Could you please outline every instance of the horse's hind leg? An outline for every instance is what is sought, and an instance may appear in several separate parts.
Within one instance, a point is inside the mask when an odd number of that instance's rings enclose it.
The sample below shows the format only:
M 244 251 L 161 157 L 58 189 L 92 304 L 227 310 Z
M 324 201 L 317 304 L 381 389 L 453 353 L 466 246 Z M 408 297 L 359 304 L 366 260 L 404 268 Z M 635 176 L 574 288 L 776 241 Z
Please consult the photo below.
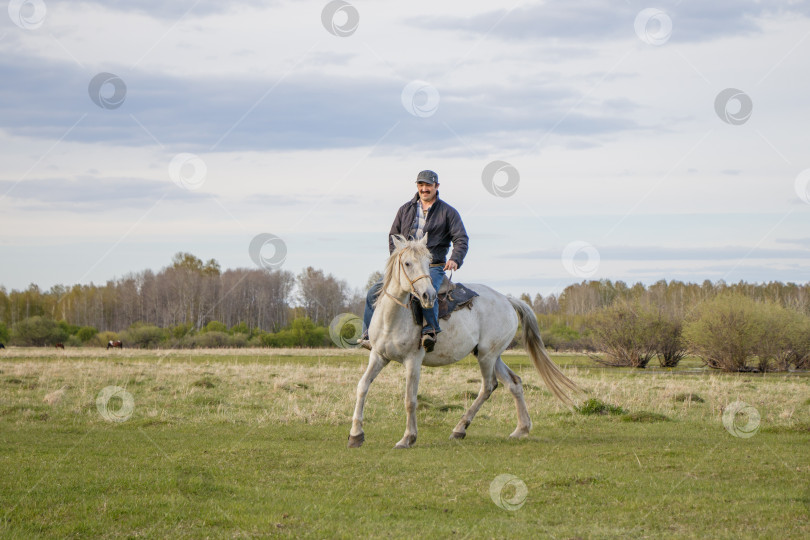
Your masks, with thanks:
M 515 400 L 518 418 L 518 424 L 516 430 L 509 436 L 512 438 L 521 438 L 528 435 L 532 425 L 525 401 L 521 378 L 514 373 L 502 360 L 499 356 L 496 362 L 495 371 L 498 379 L 508 387 Z
M 363 423 L 364 407 L 365 401 L 370 385 L 383 368 L 388 364 L 388 360 L 383 359 L 380 355 L 372 351 L 369 360 L 368 366 L 357 387 L 357 397 L 350 434 L 348 441 L 348 448 L 356 448 L 361 446 L 364 441 Z
M 494 370 L 496 357 L 485 357 L 482 352 L 478 360 L 482 375 L 482 379 L 481 388 L 478 395 L 470 407 L 465 413 L 454 429 L 451 435 L 451 439 L 463 439 L 466 435 L 466 430 L 469 426 L 483 403 L 487 400 L 498 385 Z

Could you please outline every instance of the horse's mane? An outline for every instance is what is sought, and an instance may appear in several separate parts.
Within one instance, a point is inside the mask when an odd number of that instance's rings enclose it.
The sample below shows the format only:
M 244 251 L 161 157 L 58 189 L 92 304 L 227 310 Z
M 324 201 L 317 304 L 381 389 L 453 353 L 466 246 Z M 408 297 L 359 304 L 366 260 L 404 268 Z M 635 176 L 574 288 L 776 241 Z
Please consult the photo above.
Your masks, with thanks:
M 408 240 L 402 235 L 393 235 L 396 239 L 404 244 L 394 250 L 391 254 L 386 264 L 384 272 L 382 288 L 381 291 L 387 291 L 390 284 L 393 280 L 397 265 L 399 254 L 407 250 L 413 251 L 415 256 L 419 258 L 431 258 L 430 250 L 421 242 L 413 240 Z M 374 307 L 377 307 L 383 294 L 381 293 L 375 301 Z

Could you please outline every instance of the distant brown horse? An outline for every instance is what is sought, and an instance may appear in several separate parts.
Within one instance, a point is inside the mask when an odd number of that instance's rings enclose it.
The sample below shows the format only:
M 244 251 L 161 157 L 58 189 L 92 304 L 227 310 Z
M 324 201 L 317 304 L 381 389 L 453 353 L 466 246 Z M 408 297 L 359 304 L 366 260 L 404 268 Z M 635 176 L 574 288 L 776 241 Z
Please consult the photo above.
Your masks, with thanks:
M 118 340 L 114 341 L 110 340 L 112 341 L 108 341 L 107 347 L 108 351 L 111 348 L 116 348 L 123 349 L 123 345 L 122 341 Z
M 2 343 L 0 343 L 0 349 L 5 349 L 5 345 Z
M 56 349 L 60 349 L 64 350 L 65 349 L 64 344 L 60 342 L 61 343 L 56 343 L 55 346 Z

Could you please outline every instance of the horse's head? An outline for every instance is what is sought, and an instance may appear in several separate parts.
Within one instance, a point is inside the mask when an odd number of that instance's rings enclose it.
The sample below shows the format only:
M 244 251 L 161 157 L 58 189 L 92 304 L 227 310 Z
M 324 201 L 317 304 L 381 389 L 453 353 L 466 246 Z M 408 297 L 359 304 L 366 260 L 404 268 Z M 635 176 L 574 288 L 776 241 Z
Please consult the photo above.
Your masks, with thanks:
M 423 236 L 421 240 L 409 241 L 396 234 L 393 238 L 395 249 L 391 256 L 391 262 L 397 266 L 392 269 L 392 285 L 398 285 L 402 291 L 408 291 L 417 298 L 424 309 L 431 309 L 436 301 L 436 292 L 432 284 L 429 272 L 431 257 L 430 251 L 426 248 L 427 235 Z

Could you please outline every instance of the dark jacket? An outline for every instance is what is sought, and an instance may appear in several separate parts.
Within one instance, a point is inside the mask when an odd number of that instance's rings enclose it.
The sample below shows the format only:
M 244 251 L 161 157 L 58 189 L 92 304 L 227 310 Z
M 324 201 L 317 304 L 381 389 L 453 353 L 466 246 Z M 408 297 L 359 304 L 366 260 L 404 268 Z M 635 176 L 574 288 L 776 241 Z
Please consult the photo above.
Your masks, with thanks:
M 437 197 L 430 209 L 427 216 L 424 230 L 428 237 L 427 246 L 432 255 L 432 264 L 444 264 L 451 242 L 454 248 L 450 257 L 460 268 L 468 249 L 468 237 L 459 213 L 452 207 L 440 199 L 437 192 Z M 394 252 L 394 245 L 391 235 L 400 234 L 409 239 L 413 225 L 417 215 L 417 204 L 419 204 L 419 197 L 418 193 L 411 200 L 399 208 L 389 234 L 389 252 Z

